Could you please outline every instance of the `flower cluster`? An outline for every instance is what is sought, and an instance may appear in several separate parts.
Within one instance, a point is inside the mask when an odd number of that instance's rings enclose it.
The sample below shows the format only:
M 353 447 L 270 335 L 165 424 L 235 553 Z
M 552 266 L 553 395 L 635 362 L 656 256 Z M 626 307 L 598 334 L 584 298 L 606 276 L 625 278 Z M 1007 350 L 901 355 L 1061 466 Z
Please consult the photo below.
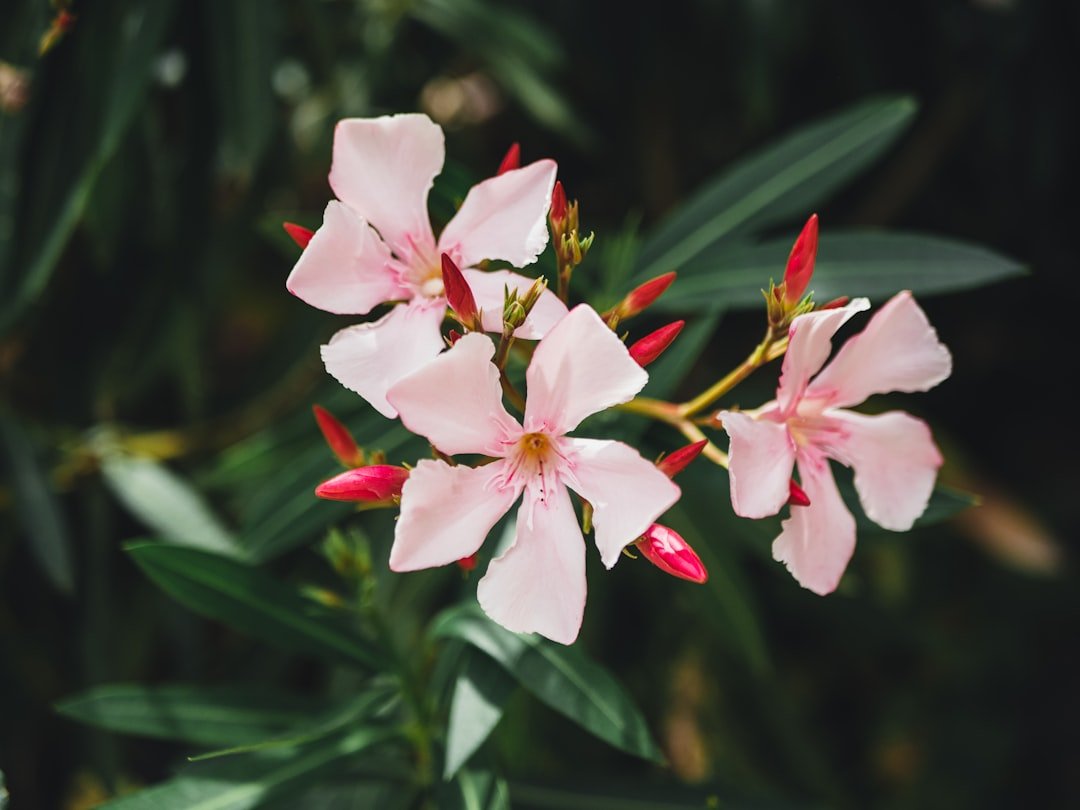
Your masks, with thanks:
M 643 557 L 673 576 L 701 583 L 708 577 L 699 557 L 673 529 L 655 522 L 681 497 L 673 478 L 700 454 L 729 470 L 731 503 L 740 517 L 763 518 L 790 509 L 773 551 L 802 585 L 822 595 L 835 589 L 855 547 L 855 523 L 833 480 L 829 459 L 853 468 L 859 500 L 868 517 L 887 529 L 907 530 L 926 508 L 942 459 L 924 422 L 896 410 L 871 417 L 848 410 L 875 393 L 925 391 L 950 374 L 951 358 L 909 292 L 895 296 L 827 364 L 834 335 L 845 322 L 870 306 L 865 299 L 816 306 L 808 291 L 817 252 L 818 221 L 813 215 L 792 249 L 783 281 L 766 292 L 767 336 L 740 367 L 688 402 L 670 404 L 637 396 L 649 378 L 645 368 L 674 342 L 684 323 L 679 320 L 629 343 L 615 329 L 650 306 L 675 280 L 674 272 L 649 280 L 602 314 L 584 303 L 569 307 L 571 277 L 593 242 L 580 231 L 578 203 L 569 202 L 550 159 L 521 166 L 516 143 L 494 176 L 474 186 L 436 238 L 426 199 L 444 160 L 444 134 L 422 114 L 342 121 L 336 129 L 329 182 L 335 194 L 317 231 L 285 226 L 303 250 L 286 286 L 306 303 L 336 314 L 367 316 L 380 306 L 388 307 L 379 319 L 345 327 L 321 349 L 326 371 L 380 412 L 430 442 L 433 458 L 398 467 L 364 452 L 335 418 L 317 408 L 319 426 L 346 471 L 319 486 L 319 497 L 401 508 L 389 561 L 396 572 L 458 563 L 469 571 L 486 537 L 518 502 L 512 540 L 494 556 L 477 585 L 477 600 L 490 617 L 513 631 L 535 632 L 568 645 L 579 635 L 586 598 L 585 535 L 591 532 L 603 563 L 609 570 L 623 555 Z M 571 436 L 586 418 L 615 407 L 656 419 L 692 440 L 654 463 L 623 442 Z M 776 399 L 753 410 L 708 410 L 751 372 L 783 356 Z M 558 290 L 518 272 L 538 260 L 551 235 Z M 701 431 L 704 427 L 730 437 L 727 454 Z

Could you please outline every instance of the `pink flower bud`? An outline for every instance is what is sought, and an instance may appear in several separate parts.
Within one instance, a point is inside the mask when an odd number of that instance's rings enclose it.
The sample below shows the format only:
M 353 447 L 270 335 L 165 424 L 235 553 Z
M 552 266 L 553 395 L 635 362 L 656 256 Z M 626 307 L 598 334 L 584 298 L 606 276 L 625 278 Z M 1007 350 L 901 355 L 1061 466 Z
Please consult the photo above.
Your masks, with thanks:
M 706 583 L 708 576 L 705 567 L 698 556 L 680 535 L 671 529 L 659 524 L 653 524 L 635 544 L 643 556 L 661 570 L 673 576 L 698 583 Z
M 508 171 L 520 168 L 520 147 L 518 143 L 514 141 L 501 161 L 495 176 L 504 174 Z
M 347 428 L 327 410 L 318 405 L 314 405 L 313 410 L 316 420 L 326 442 L 335 456 L 343 466 L 352 468 L 364 465 L 364 454 Z
M 675 280 L 677 274 L 672 271 L 656 277 L 642 284 L 629 293 L 620 304 L 617 309 L 620 318 L 629 318 L 643 311 L 657 300 Z
M 305 249 L 313 236 L 314 232 L 308 228 L 289 222 L 285 222 L 282 227 L 301 249 Z
M 640 366 L 645 367 L 657 359 L 671 344 L 681 331 L 686 322 L 679 320 L 667 325 L 640 339 L 629 347 L 629 352 L 631 356 Z
M 322 483 L 314 491 L 318 497 L 330 500 L 372 503 L 389 503 L 401 494 L 402 488 L 409 475 L 409 470 L 402 467 L 387 465 L 371 465 L 346 471 Z
M 789 499 L 788 503 L 793 506 L 800 506 L 804 507 L 809 506 L 811 502 L 809 497 L 799 484 L 792 479 L 789 484 Z
M 803 296 L 809 284 L 813 273 L 818 243 L 818 217 L 814 213 L 808 220 L 796 241 L 789 255 L 784 277 L 784 299 L 789 304 L 796 304 Z
M 557 227 L 566 219 L 567 213 L 567 198 L 561 181 L 556 181 L 554 186 L 549 214 L 553 226 Z
M 673 478 L 687 467 L 693 461 L 698 457 L 708 443 L 707 438 L 678 449 L 663 457 L 656 465 L 668 478 Z
M 461 323 L 468 326 L 474 325 L 479 319 L 479 314 L 476 302 L 471 289 L 460 270 L 447 254 L 442 253 L 442 278 L 447 302 Z

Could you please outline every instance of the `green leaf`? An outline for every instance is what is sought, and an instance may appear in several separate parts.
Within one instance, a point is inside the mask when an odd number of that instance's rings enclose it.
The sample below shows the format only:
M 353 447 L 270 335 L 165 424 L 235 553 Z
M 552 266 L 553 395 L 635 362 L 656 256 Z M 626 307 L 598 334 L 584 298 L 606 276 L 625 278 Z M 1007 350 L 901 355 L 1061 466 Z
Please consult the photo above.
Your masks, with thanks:
M 931 295 L 971 289 L 1024 274 L 1023 265 L 985 248 L 960 241 L 916 233 L 858 232 L 835 231 L 822 235 L 811 287 L 819 303 L 840 296 L 867 296 L 879 301 L 905 288 L 918 295 Z M 763 306 L 761 292 L 771 279 L 781 279 L 792 240 L 781 239 L 754 246 L 728 246 L 703 252 L 683 269 L 673 287 L 653 306 L 671 312 L 704 310 L 716 306 L 731 308 L 755 308 Z
M 354 632 L 336 617 L 321 613 L 297 592 L 258 569 L 212 553 L 176 545 L 145 543 L 128 546 L 127 550 L 143 570 L 164 590 L 194 612 L 223 622 L 242 632 L 283 649 L 320 655 L 369 668 L 378 668 L 378 657 L 370 642 Z
M 980 499 L 977 495 L 945 486 L 939 485 L 935 487 L 925 511 L 915 522 L 915 526 L 920 527 L 932 525 L 947 519 L 971 507 L 977 507 L 980 503 Z
M 443 778 L 447 780 L 452 778 L 489 736 L 502 717 L 504 707 L 517 682 L 489 658 L 466 648 L 461 670 L 455 683 L 449 715 Z
M 3 771 L 0 771 L 0 810 L 7 810 L 9 795 L 5 783 L 5 779 Z
M 185 480 L 163 465 L 151 459 L 116 452 L 105 454 L 101 467 L 105 481 L 110 490 L 129 512 L 157 533 L 174 543 L 226 554 L 235 557 L 243 556 L 244 552 L 198 492 Z
M 438 806 L 447 810 L 507 810 L 511 807 L 509 790 L 505 781 L 489 771 L 483 770 L 462 769 L 451 783 L 444 786 L 440 792 Z
M 681 267 L 715 242 L 750 228 L 760 229 L 796 217 L 806 218 L 814 207 L 873 161 L 907 128 L 916 110 L 916 103 L 906 96 L 870 100 L 801 129 L 749 156 L 707 185 L 656 229 L 644 245 L 638 261 L 639 280 Z
M 586 657 L 579 648 L 560 645 L 538 636 L 512 633 L 491 621 L 474 604 L 457 606 L 444 611 L 432 624 L 432 633 L 438 637 L 459 639 L 476 647 L 501 665 L 535 696 L 582 727 L 620 750 L 658 762 L 663 760 L 640 712 L 622 688 L 606 670 Z
M 312 717 L 328 709 L 331 701 L 301 697 L 252 686 L 207 687 L 189 684 L 174 684 L 153 687 L 135 684 L 111 684 L 96 687 L 56 704 L 56 710 L 67 717 L 104 729 L 132 735 L 180 741 L 202 746 L 233 746 L 259 742 L 309 722 Z

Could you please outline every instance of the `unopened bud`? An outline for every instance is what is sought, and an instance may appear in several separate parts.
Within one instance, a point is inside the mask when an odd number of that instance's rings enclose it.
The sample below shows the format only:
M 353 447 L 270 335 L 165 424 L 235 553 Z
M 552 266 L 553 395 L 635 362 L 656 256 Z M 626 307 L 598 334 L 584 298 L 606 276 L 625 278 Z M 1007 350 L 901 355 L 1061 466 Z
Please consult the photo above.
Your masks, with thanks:
M 318 497 L 330 500 L 383 504 L 388 504 L 399 498 L 404 484 L 409 475 L 409 470 L 402 467 L 387 465 L 372 465 L 346 471 L 322 483 L 314 491 Z
M 708 575 L 704 565 L 698 556 L 680 535 L 671 529 L 659 524 L 654 524 L 636 541 L 635 545 L 644 557 L 661 570 L 673 576 L 700 584 L 707 581 Z
M 515 141 L 509 148 L 502 160 L 495 175 L 501 175 L 509 171 L 520 168 L 520 145 Z
M 460 322 L 468 328 L 478 330 L 479 314 L 474 296 L 466 280 L 460 270 L 447 254 L 443 252 L 441 260 L 443 285 L 448 304 Z
M 798 303 L 805 293 L 813 274 L 818 243 L 818 217 L 814 213 L 808 220 L 796 241 L 789 255 L 783 281 L 784 299 L 790 306 Z
M 456 563 L 460 570 L 466 575 L 477 567 L 478 561 L 478 553 L 474 553 L 466 557 L 457 560 Z
M 638 314 L 650 306 L 669 288 L 676 278 L 676 273 L 672 271 L 656 277 L 640 285 L 629 293 L 617 307 L 619 318 L 628 318 Z
M 789 483 L 789 499 L 788 503 L 793 506 L 798 506 L 805 507 L 810 506 L 811 502 L 808 495 L 792 478 Z
M 365 462 L 363 450 L 358 446 L 354 438 L 346 427 L 334 416 L 330 412 L 318 405 L 313 405 L 313 412 L 321 432 L 327 444 L 335 456 L 343 466 L 353 468 L 362 466 Z
M 850 299 L 848 296 L 840 296 L 818 307 L 819 310 L 826 310 L 837 309 L 846 306 Z
M 567 198 L 561 181 L 556 181 L 554 186 L 549 214 L 553 229 L 558 230 L 558 226 L 565 221 L 567 214 Z
M 512 333 L 518 329 L 525 321 L 528 313 L 520 300 L 514 298 L 507 301 L 504 307 L 503 318 L 504 331 Z
M 462 334 L 453 329 L 450 329 L 447 338 L 447 342 L 449 347 L 453 347 L 460 338 L 461 340 Z
M 39 56 L 43 56 L 59 43 L 62 37 L 74 27 L 76 16 L 66 9 L 61 9 L 56 14 L 47 30 L 39 42 Z
M 670 478 L 674 477 L 685 469 L 689 464 L 699 456 L 708 443 L 707 438 L 678 449 L 664 457 L 656 464 L 657 468 Z
M 645 367 L 657 359 L 671 344 L 681 331 L 685 324 L 683 320 L 679 320 L 660 328 L 637 341 L 628 348 L 631 356 L 641 367 Z
M 285 222 L 282 227 L 301 249 L 305 249 L 314 235 L 314 231 L 302 226 L 289 222 Z

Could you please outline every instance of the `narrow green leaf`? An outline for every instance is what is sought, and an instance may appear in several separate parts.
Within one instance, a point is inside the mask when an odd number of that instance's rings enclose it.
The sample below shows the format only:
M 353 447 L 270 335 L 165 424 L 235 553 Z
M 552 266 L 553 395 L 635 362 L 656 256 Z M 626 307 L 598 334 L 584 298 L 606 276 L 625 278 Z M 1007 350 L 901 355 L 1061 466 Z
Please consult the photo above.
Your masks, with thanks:
M 929 526 L 947 519 L 971 507 L 977 507 L 980 503 L 980 499 L 977 495 L 938 484 L 935 488 L 925 511 L 915 522 L 917 527 Z
M 505 704 L 517 682 L 488 657 L 466 648 L 463 657 L 463 664 L 454 687 L 449 716 L 443 779 L 450 780 L 490 735 L 501 718 Z
M 504 780 L 487 770 L 462 769 L 450 784 L 444 786 L 440 792 L 438 806 L 447 810 L 510 810 L 510 796 L 508 786 Z
M 922 296 L 967 290 L 1024 274 L 1024 266 L 989 249 L 956 240 L 915 233 L 834 231 L 822 234 L 812 284 L 816 300 L 823 302 L 839 296 L 869 296 L 877 302 L 904 288 Z M 762 306 L 761 288 L 766 288 L 770 279 L 780 280 L 792 241 L 780 239 L 753 246 L 728 246 L 704 252 L 684 268 L 674 286 L 655 304 L 656 309 L 675 312 L 704 310 L 718 305 L 730 308 L 754 308 Z
M 916 105 L 909 97 L 894 97 L 867 101 L 803 128 L 749 156 L 703 188 L 699 193 L 672 215 L 646 240 L 638 261 L 638 278 L 644 279 L 682 266 L 719 240 L 749 228 L 760 228 L 812 213 L 812 208 L 877 158 L 903 132 L 914 116 Z
M 471 644 L 499 663 L 536 697 L 592 733 L 620 750 L 658 762 L 663 759 L 639 710 L 622 688 L 605 669 L 587 658 L 577 647 L 560 645 L 538 636 L 515 634 L 492 622 L 473 604 L 456 606 L 445 611 L 433 622 L 432 632 L 436 637 L 456 638 Z
M 242 632 L 283 649 L 320 655 L 370 668 L 378 667 L 378 657 L 370 642 L 359 636 L 336 617 L 321 613 L 294 590 L 258 569 L 221 556 L 188 547 L 153 543 L 130 545 L 127 550 L 143 570 L 164 590 L 194 612 L 223 622 Z

